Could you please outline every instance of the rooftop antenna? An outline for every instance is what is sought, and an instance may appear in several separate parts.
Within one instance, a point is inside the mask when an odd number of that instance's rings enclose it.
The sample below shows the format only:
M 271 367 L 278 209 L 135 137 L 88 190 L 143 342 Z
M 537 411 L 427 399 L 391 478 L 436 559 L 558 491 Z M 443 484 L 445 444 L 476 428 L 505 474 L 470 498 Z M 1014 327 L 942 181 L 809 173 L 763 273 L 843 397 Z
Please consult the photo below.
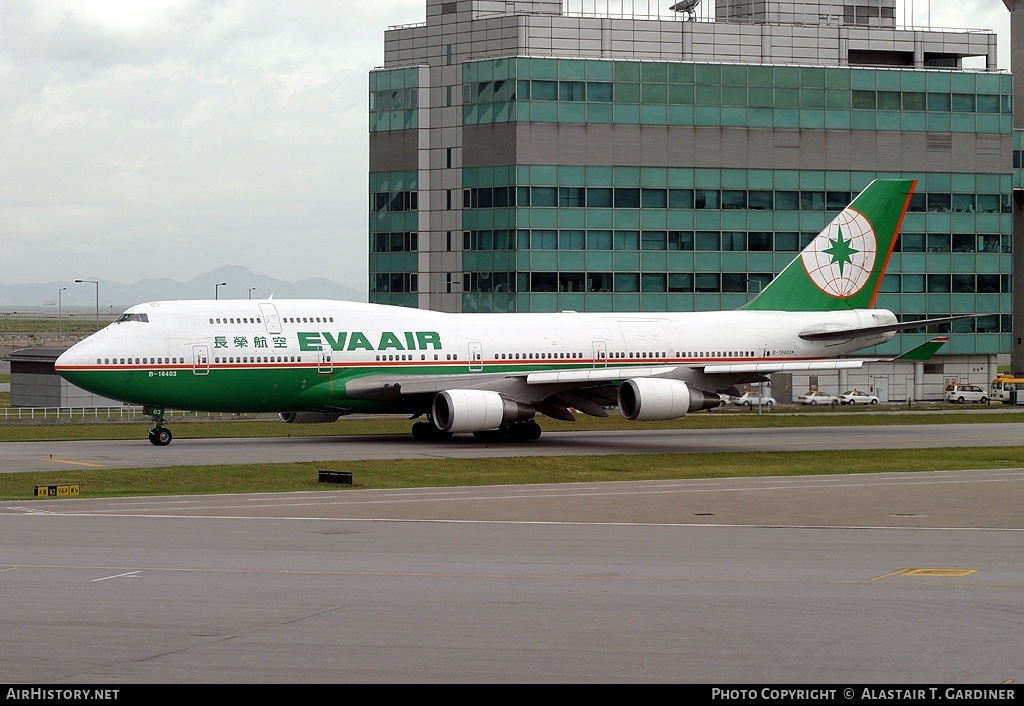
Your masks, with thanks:
M 692 20 L 694 19 L 697 5 L 699 4 L 700 0 L 680 0 L 669 7 L 670 11 L 681 13 L 685 12 L 688 16 L 687 19 Z

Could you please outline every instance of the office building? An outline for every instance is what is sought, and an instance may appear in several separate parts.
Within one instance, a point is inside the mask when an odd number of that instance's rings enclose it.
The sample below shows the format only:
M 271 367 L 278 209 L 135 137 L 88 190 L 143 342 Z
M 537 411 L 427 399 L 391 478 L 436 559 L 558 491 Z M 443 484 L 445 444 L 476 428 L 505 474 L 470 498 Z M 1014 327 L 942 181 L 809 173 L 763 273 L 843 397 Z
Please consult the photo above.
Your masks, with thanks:
M 830 381 L 795 377 L 792 386 L 872 386 L 886 399 L 937 398 L 952 379 L 987 384 L 1012 351 L 1014 186 L 1020 187 L 1021 132 L 1014 132 L 1012 75 L 996 66 L 997 36 L 991 31 L 914 27 L 904 3 L 888 0 L 783 2 L 720 0 L 709 10 L 698 3 L 598 2 L 591 0 L 426 0 L 426 22 L 387 30 L 383 67 L 370 72 L 370 301 L 449 311 L 687 311 L 737 308 L 749 300 L 864 186 L 877 177 L 912 177 L 920 180 L 877 304 L 907 319 L 982 312 L 993 315 L 953 325 L 951 342 L 933 361 L 915 366 L 881 366 Z M 909 348 L 937 333 L 922 330 L 867 352 L 885 356 Z

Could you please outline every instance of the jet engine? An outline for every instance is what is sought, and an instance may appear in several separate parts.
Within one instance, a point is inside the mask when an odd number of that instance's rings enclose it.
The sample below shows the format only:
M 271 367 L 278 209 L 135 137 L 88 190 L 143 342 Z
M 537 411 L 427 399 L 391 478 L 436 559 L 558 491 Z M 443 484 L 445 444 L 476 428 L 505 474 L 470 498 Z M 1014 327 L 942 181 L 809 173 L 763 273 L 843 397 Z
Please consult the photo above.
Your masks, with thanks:
M 535 410 L 532 405 L 524 404 L 502 397 L 499 393 L 492 391 L 465 389 L 455 389 L 440 392 L 434 397 L 432 408 L 432 418 L 435 426 L 442 431 L 454 433 L 474 432 L 497 429 L 505 423 L 529 419 L 535 416 Z
M 336 421 L 342 415 L 338 413 L 312 412 L 289 412 L 287 413 L 279 413 L 279 419 L 285 423 L 294 424 L 310 424 L 327 423 Z
M 637 378 L 624 381 L 618 390 L 618 405 L 620 413 L 628 419 L 642 421 L 656 421 L 683 418 L 688 412 L 718 407 L 721 403 L 721 399 L 717 394 L 713 394 L 689 387 L 685 382 L 679 380 L 656 378 Z

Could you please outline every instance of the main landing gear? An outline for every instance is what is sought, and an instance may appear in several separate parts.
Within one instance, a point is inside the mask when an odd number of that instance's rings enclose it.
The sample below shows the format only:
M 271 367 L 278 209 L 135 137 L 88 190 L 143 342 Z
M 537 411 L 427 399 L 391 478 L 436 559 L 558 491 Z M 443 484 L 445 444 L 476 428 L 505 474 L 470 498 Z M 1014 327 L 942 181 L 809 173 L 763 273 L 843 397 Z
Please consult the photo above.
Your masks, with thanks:
M 432 422 L 421 422 L 414 423 L 411 431 L 414 439 L 425 441 L 433 441 L 449 439 L 453 436 L 452 432 L 443 431 L 437 428 Z
M 534 441 L 540 438 L 542 430 L 539 424 L 531 418 L 530 420 L 512 422 L 504 424 L 497 429 L 473 432 L 475 438 L 488 442 L 517 442 Z
M 492 443 L 533 441 L 540 438 L 542 430 L 539 424 L 532 419 L 523 421 L 509 422 L 496 429 L 473 432 L 474 437 L 479 440 Z M 412 434 L 415 439 L 423 441 L 436 441 L 450 439 L 454 434 L 439 429 L 431 422 L 425 422 L 421 421 L 414 424 L 412 428 Z
M 152 444 L 156 446 L 165 446 L 171 443 L 173 436 L 170 430 L 162 426 L 164 422 L 163 408 L 153 408 L 145 407 L 143 412 L 151 416 L 155 425 L 149 430 L 149 439 Z

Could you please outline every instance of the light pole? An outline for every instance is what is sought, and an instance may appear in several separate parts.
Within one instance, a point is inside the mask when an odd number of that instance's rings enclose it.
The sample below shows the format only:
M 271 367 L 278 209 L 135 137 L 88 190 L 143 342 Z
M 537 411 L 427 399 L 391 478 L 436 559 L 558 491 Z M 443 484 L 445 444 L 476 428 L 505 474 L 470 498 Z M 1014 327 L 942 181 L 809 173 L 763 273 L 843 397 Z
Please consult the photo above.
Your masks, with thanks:
M 222 286 L 226 286 L 227 282 L 223 282 L 221 283 L 217 283 L 215 286 L 215 299 L 219 299 L 219 287 Z
M 248 297 L 251 301 L 251 297 L 252 291 L 256 290 L 256 287 L 250 287 L 248 291 Z
M 60 294 L 68 288 L 63 287 L 58 290 L 58 332 L 62 334 L 62 299 L 61 301 L 62 294 Z
M 95 285 L 96 293 L 96 306 L 95 313 L 96 327 L 99 331 L 99 285 L 98 281 L 90 280 L 76 279 L 75 282 L 78 283 L 91 283 Z

